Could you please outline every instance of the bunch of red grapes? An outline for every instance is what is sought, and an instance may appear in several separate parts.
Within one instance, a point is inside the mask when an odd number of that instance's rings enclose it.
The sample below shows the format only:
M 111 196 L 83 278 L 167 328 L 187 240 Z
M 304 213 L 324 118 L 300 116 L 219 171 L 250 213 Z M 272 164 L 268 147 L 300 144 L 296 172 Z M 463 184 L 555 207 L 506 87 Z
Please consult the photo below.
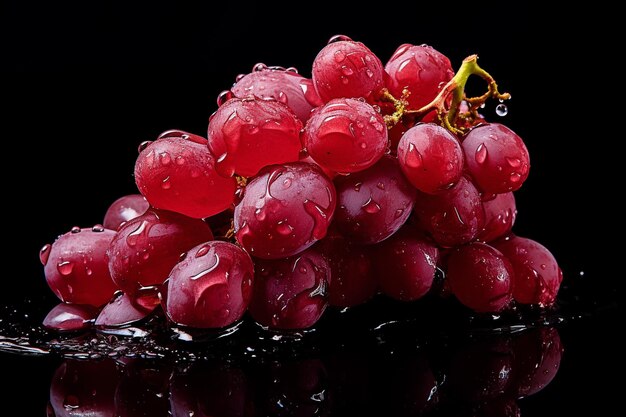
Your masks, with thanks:
M 362 43 L 337 35 L 318 53 L 309 80 L 293 69 L 256 64 L 251 73 L 238 76 L 232 89 L 219 95 L 217 111 L 210 117 L 206 138 L 179 130 L 166 131 L 154 141 L 141 143 L 134 176 L 141 195 L 124 196 L 110 206 L 101 225 L 83 229 L 76 227 L 42 249 L 40 254 L 49 286 L 62 302 L 45 318 L 45 326 L 61 330 L 79 330 L 93 323 L 100 327 L 122 326 L 144 318 L 161 306 L 169 322 L 177 326 L 221 330 L 239 322 L 247 310 L 256 323 L 271 329 L 305 329 L 314 325 L 328 306 L 343 308 L 362 305 L 379 293 L 401 301 L 417 301 L 430 291 L 438 269 L 445 273 L 444 285 L 436 291 L 453 296 L 477 313 L 498 313 L 521 304 L 545 308 L 554 304 L 563 275 L 552 254 L 538 242 L 510 233 L 517 214 L 513 192 L 519 189 L 529 175 L 529 153 L 521 138 L 504 125 L 487 121 L 478 111 L 488 98 L 506 99 L 491 76 L 477 65 L 475 55 L 467 58 L 455 76 L 448 58 L 428 45 L 400 45 L 386 65 Z M 485 78 L 490 89 L 481 97 L 465 97 L 464 86 L 469 74 Z

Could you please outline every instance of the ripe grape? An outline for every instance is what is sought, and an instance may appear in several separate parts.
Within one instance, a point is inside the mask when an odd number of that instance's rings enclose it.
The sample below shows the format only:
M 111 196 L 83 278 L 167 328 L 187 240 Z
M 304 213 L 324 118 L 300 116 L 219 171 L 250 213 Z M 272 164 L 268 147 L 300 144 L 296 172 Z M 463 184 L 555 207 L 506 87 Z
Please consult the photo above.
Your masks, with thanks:
M 215 171 L 215 160 L 206 146 L 180 137 L 167 137 L 153 142 L 146 146 L 140 153 L 135 166 L 135 180 L 138 188 L 150 203 L 152 207 L 173 211 L 190 217 L 199 218 L 209 217 L 224 210 L 233 203 L 235 196 L 236 182 L 234 178 L 224 178 Z
M 60 303 L 51 310 L 44 319 L 43 322 L 44 327 L 58 331 L 77 331 L 89 328 L 98 314 L 97 308 L 87 305 L 83 305 Z
M 261 98 L 272 98 L 288 106 L 303 123 L 309 119 L 312 109 L 323 104 L 314 87 L 312 80 L 306 78 L 294 72 L 278 68 L 268 67 L 262 68 L 261 69 L 248 74 L 239 79 L 231 90 L 236 97 L 243 98 L 247 97 L 251 95 Z
M 336 232 L 330 232 L 327 236 L 319 242 L 315 248 L 322 253 L 328 262 L 331 269 L 331 278 L 329 289 L 329 304 L 338 307 L 350 307 L 365 303 L 376 294 L 378 287 L 377 279 L 372 258 L 372 252 L 369 246 L 364 246 L 353 243 Z
M 550 251 L 542 245 L 533 240 L 517 236 L 511 236 L 491 243 L 492 245 L 503 253 L 511 263 L 515 273 L 513 281 L 513 297 L 519 304 L 537 304 L 543 307 L 553 305 L 563 278 L 562 272 Z
M 415 126 L 407 131 L 400 140 L 397 150 L 398 160 L 402 170 L 410 182 L 419 190 L 425 193 L 434 194 L 450 188 L 458 181 L 463 172 L 464 162 L 463 151 L 459 142 L 454 135 L 440 125 L 422 123 Z
M 528 151 L 524 143 L 520 137 L 504 125 L 493 123 L 476 126 L 470 131 L 463 140 L 462 145 L 465 155 L 467 170 L 472 177 L 477 187 L 483 192 L 497 194 L 518 190 L 529 175 L 530 162 Z
M 405 222 L 408 218 L 414 205 L 416 191 L 406 179 L 399 167 L 397 160 L 390 156 L 384 156 L 373 166 L 364 171 L 345 176 L 340 176 L 335 179 L 338 205 L 335 216 L 336 225 L 341 233 L 352 240 L 364 244 L 373 244 L 384 240 L 397 231 Z
M 383 87 L 383 66 L 379 58 L 363 44 L 359 42 L 355 42 L 344 37 L 345 40 L 339 40 L 328 44 L 319 52 L 313 63 L 312 76 L 315 87 L 321 99 L 326 103 L 334 98 L 365 98 L 369 100 L 376 99 Z
M 137 303 L 133 297 L 123 293 L 119 292 L 102 310 L 95 321 L 95 325 L 99 327 L 119 327 L 128 325 L 144 319 L 154 311 L 155 306 L 148 308 Z
M 112 203 L 107 210 L 103 222 L 103 226 L 108 229 L 116 231 L 124 223 L 145 213 L 149 206 L 149 204 L 145 198 L 145 197 L 139 194 L 132 194 L 121 197 Z
M 143 215 L 129 221 L 121 227 L 108 248 L 107 253 L 109 260 L 109 269 L 114 282 L 126 293 L 133 295 L 142 287 L 160 285 L 168 276 L 172 268 L 178 261 L 181 254 L 200 243 L 212 240 L 213 236 L 207 224 L 201 220 L 189 218 L 173 212 L 155 209 L 150 209 Z
M 413 228 L 406 226 L 388 239 L 373 248 L 373 260 L 379 283 L 382 292 L 390 297 L 403 301 L 413 301 L 422 297 L 431 289 L 439 257 L 439 253 L 437 247 L 419 235 Z
M 502 253 L 493 247 L 483 243 L 475 242 L 452 250 L 446 259 L 447 267 L 447 278 L 453 293 L 461 303 L 477 312 L 486 313 L 497 313 L 506 308 L 510 303 L 513 286 L 514 270 L 510 263 Z
M 234 226 L 237 241 L 256 258 L 273 259 L 294 255 L 309 247 L 318 240 L 324 237 L 335 211 L 336 197 L 335 189 L 332 183 L 316 165 L 303 162 L 296 162 L 291 164 L 268 166 L 247 184 L 243 196 L 234 213 Z
M 484 211 L 479 192 L 467 178 L 461 177 L 455 186 L 436 195 L 431 195 L 421 192 L 417 193 L 416 207 L 415 211 L 420 226 L 431 235 L 440 246 L 449 247 L 457 246 L 472 241 L 484 225 Z
M 345 173 L 361 171 L 373 165 L 382 157 L 388 147 L 387 130 L 383 118 L 372 106 L 364 102 L 353 99 L 342 98 L 332 100 L 322 107 L 316 109 L 306 125 L 303 136 L 303 143 L 309 155 L 323 167 L 336 172 Z
M 270 260 L 257 260 L 255 267 L 255 283 L 253 289 L 253 294 L 249 309 L 253 319 L 263 326 L 279 329 L 303 329 L 313 326 L 321 316 L 328 304 L 328 287 L 331 280 L 331 271 L 330 266 L 324 257 L 314 249 L 310 248 L 303 252 L 290 258 Z
M 417 46 L 403 43 L 394 53 L 385 66 L 385 70 L 389 75 L 386 81 L 386 86 L 392 95 L 398 98 L 402 96 L 403 89 L 407 88 L 410 94 L 407 99 L 410 109 L 419 109 L 432 101 L 447 82 L 451 80 L 454 75 L 449 59 L 445 56 L 430 46 L 424 45 Z
M 249 255 L 239 247 L 231 243 L 220 241 L 212 241 L 197 246 L 189 250 L 185 258 L 172 269 L 167 285 L 166 312 L 170 320 L 177 324 L 197 328 L 220 328 L 225 327 L 239 320 L 246 310 L 251 297 L 254 267 Z
M 511 192 L 496 195 L 493 199 L 483 202 L 485 216 L 484 227 L 477 237 L 479 241 L 490 242 L 510 232 L 515 222 L 517 212 L 516 207 L 515 198 L 512 192 Z
M 234 98 L 221 105 L 210 120 L 208 130 L 208 146 L 211 152 L 216 158 L 216 168 L 219 174 L 228 177 L 234 174 L 247 177 L 257 174 L 261 168 L 271 164 L 277 164 L 295 161 L 299 159 L 301 148 L 299 136 L 302 124 L 288 107 L 278 101 L 249 98 L 240 99 Z
M 60 300 L 67 303 L 100 306 L 108 302 L 118 288 L 112 279 L 108 266 L 109 258 L 106 252 L 110 244 L 116 235 L 114 231 L 106 229 L 99 224 L 91 228 L 82 229 L 75 227 L 69 232 L 61 236 L 51 245 L 45 245 L 40 252 L 40 259 L 44 267 L 44 271 L 47 283 L 51 289 Z

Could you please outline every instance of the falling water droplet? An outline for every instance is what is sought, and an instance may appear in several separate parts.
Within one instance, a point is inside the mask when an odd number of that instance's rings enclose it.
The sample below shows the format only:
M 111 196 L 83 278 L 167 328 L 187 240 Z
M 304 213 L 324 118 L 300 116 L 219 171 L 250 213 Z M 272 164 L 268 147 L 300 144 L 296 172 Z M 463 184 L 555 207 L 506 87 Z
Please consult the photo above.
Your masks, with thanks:
M 497 105 L 495 111 L 498 116 L 503 117 L 507 115 L 508 113 L 508 108 L 506 105 L 506 104 L 501 103 Z
M 41 248 L 39 256 L 41 262 L 44 266 L 47 264 L 49 257 L 51 249 L 51 245 L 50 244 L 46 244 Z

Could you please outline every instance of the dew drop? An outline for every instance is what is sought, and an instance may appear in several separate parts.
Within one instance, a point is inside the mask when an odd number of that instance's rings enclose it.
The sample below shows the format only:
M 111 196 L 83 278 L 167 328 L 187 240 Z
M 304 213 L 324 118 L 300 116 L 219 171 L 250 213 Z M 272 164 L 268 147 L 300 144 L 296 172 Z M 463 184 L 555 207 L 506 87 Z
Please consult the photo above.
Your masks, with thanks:
M 47 244 L 42 247 L 40 251 L 39 256 L 41 262 L 44 266 L 47 264 L 51 250 L 51 245 Z
M 266 213 L 264 209 L 262 208 L 257 208 L 255 211 L 255 216 L 260 222 L 264 221 L 266 217 Z
M 362 205 L 363 210 L 369 214 L 373 214 L 378 213 L 381 209 L 380 205 L 374 201 L 370 198 L 366 203 Z
M 197 252 L 195 256 L 197 258 L 201 257 L 205 255 L 209 252 L 210 248 L 209 245 L 203 245 Z
M 313 218 L 314 224 L 312 235 L 315 239 L 320 239 L 324 237 L 326 233 L 328 220 L 328 214 L 317 204 L 309 200 L 305 200 L 304 205 L 305 211 Z
M 171 188 L 171 186 L 170 177 L 168 176 L 162 180 L 161 188 L 165 190 L 167 190 Z
M 145 230 L 149 223 L 145 220 L 140 223 L 138 227 L 127 236 L 126 241 L 127 244 L 132 247 L 136 245 L 139 237 Z
M 266 64 L 262 63 L 258 63 L 256 64 L 255 64 L 252 70 L 254 72 L 259 72 L 267 69 L 268 68 Z
M 138 146 L 138 153 L 140 153 L 148 147 L 152 142 L 153 141 L 142 141 Z
M 68 261 L 64 261 L 57 264 L 57 268 L 60 274 L 66 276 L 72 273 L 74 265 L 72 262 Z
M 72 227 L 70 231 L 72 234 L 76 234 L 81 232 L 81 231 L 80 227 L 76 226 L 75 226 L 73 227 Z
M 522 162 L 521 161 L 520 159 L 516 158 L 512 158 L 506 157 L 506 160 L 509 165 L 514 168 L 516 168 L 520 166 Z
M 283 181 L 283 187 L 284 189 L 288 189 L 292 184 L 292 180 L 289 178 L 285 178 Z
M 169 165 L 171 161 L 171 158 L 169 154 L 165 152 L 164 152 L 160 154 L 160 160 L 162 165 L 165 166 Z
M 101 224 L 97 224 L 92 227 L 92 232 L 98 233 L 106 231 L 105 230 L 105 229 Z
M 333 36 L 329 39 L 328 44 L 340 41 L 351 41 L 353 40 L 349 37 L 345 35 L 338 34 Z
M 286 236 L 292 233 L 293 229 L 294 228 L 287 223 L 285 222 L 280 221 L 282 222 L 279 222 L 276 228 L 276 231 L 280 234 L 284 236 Z
M 353 75 L 354 71 L 349 67 L 344 65 L 344 66 L 341 67 L 341 71 L 344 75 L 348 76 Z
M 182 165 L 186 162 L 185 161 L 184 157 L 180 156 L 177 156 L 175 160 L 175 163 L 178 165 Z
M 422 166 L 423 160 L 421 153 L 417 149 L 413 143 L 409 143 L 409 148 L 405 156 L 405 160 L 404 161 L 407 166 L 413 168 L 418 168 Z
M 514 183 L 516 183 L 520 181 L 521 179 L 521 175 L 518 173 L 515 172 L 510 175 L 510 181 Z
M 345 60 L 345 54 L 340 50 L 335 51 L 333 58 L 334 57 L 335 62 L 339 63 Z
M 374 75 L 373 70 L 372 72 L 369 68 L 367 69 L 366 70 L 366 75 L 370 78 L 372 78 Z
M 229 90 L 224 90 L 218 94 L 216 101 L 218 106 L 219 107 L 226 103 L 229 100 L 234 97 L 234 94 Z
M 508 108 L 505 103 L 501 103 L 497 105 L 495 111 L 498 116 L 503 117 L 507 115 L 508 113 Z
M 359 192 L 362 185 L 362 182 L 359 182 L 355 183 L 354 187 L 353 187 L 355 192 Z
M 238 74 L 235 79 L 235 83 L 237 83 L 243 79 L 246 75 L 247 74 Z
M 475 157 L 475 159 L 478 164 L 482 164 L 486 161 L 488 154 L 488 153 L 487 149 L 484 143 L 481 143 L 476 150 Z

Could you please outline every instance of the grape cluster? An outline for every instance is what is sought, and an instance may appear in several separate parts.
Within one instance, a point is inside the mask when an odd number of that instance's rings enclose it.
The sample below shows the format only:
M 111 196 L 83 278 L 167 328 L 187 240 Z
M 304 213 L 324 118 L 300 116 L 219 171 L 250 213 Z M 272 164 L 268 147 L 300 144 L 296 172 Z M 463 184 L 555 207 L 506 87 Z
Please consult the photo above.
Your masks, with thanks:
M 494 79 L 476 63 L 477 56 L 467 57 L 455 75 L 448 58 L 428 45 L 401 45 L 386 65 L 362 43 L 337 35 L 316 55 L 309 80 L 293 69 L 256 64 L 251 73 L 237 76 L 235 86 L 219 95 L 217 111 L 210 117 L 206 138 L 179 130 L 164 131 L 155 141 L 141 143 L 134 173 L 140 195 L 124 196 L 111 205 L 101 226 L 74 228 L 40 251 L 48 285 L 62 301 L 44 320 L 47 327 L 71 331 L 95 324 L 102 327 L 121 326 L 143 319 L 161 306 L 168 321 L 177 326 L 218 329 L 236 324 L 247 311 L 258 324 L 271 329 L 303 329 L 314 325 L 328 306 L 344 308 L 363 304 L 379 293 L 403 301 L 415 301 L 430 292 L 453 296 L 477 313 L 498 313 L 518 305 L 553 306 L 563 275 L 552 254 L 538 242 L 511 233 L 517 214 L 514 195 L 529 175 L 530 159 L 522 138 L 503 124 L 487 121 L 479 111 L 487 99 L 507 100 L 510 95 L 500 93 Z M 471 74 L 485 79 L 489 88 L 483 96 L 467 97 L 463 87 Z M 444 275 L 443 285 L 433 287 L 438 270 Z

